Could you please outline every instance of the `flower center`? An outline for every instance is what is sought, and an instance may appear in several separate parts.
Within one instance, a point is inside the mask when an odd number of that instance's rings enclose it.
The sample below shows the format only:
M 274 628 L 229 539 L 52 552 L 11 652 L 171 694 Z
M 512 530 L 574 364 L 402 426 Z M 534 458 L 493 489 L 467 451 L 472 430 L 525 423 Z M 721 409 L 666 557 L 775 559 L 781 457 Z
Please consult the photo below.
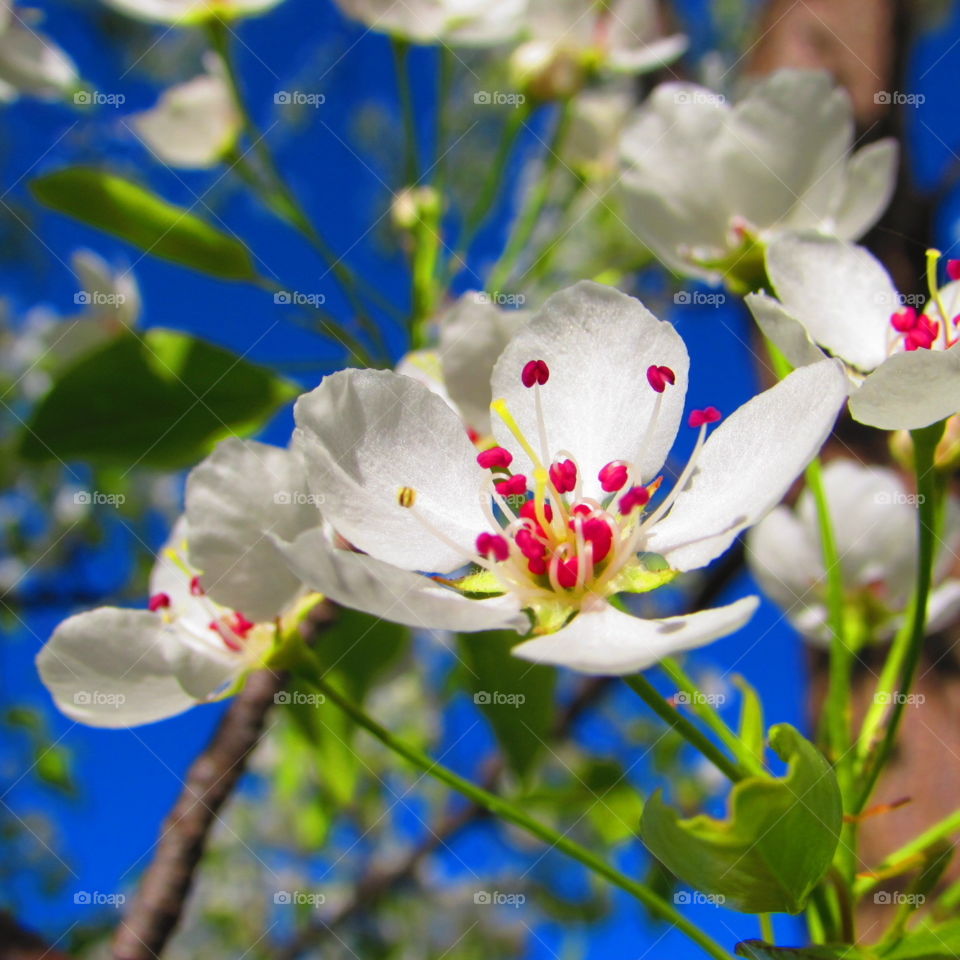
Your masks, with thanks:
M 907 305 L 894 312 L 889 319 L 892 332 L 888 349 L 890 354 L 900 350 L 911 352 L 920 349 L 930 350 L 935 349 L 945 350 L 954 346 L 960 338 L 956 331 L 951 336 L 951 330 L 957 327 L 960 316 L 949 317 L 942 297 L 937 278 L 937 266 L 940 255 L 937 250 L 927 250 L 927 278 L 931 297 L 924 312 L 919 314 L 914 306 Z M 950 260 L 947 264 L 947 271 L 952 280 L 960 278 L 960 261 Z
M 477 535 L 474 555 L 464 554 L 464 560 L 485 569 L 499 585 L 499 591 L 517 595 L 525 608 L 559 603 L 565 608 L 579 609 L 593 597 L 605 597 L 618 591 L 618 577 L 627 567 L 642 566 L 640 558 L 650 528 L 667 512 L 691 476 L 709 424 L 718 422 L 722 416 L 714 406 L 691 412 L 689 425 L 701 430 L 694 452 L 670 493 L 656 506 L 651 505 L 664 477 L 643 479 L 638 466 L 626 460 L 611 460 L 597 474 L 602 494 L 599 500 L 584 495 L 582 471 L 571 452 L 551 449 L 544 420 L 540 392 L 549 379 L 549 369 L 543 360 L 532 360 L 523 367 L 520 381 L 534 393 L 539 449 L 525 436 L 504 399 L 496 399 L 490 407 L 507 428 L 532 464 L 532 475 L 511 472 L 514 454 L 499 445 L 479 452 L 478 465 L 490 471 L 486 509 L 491 529 Z M 646 373 L 648 382 L 657 395 L 642 447 L 647 445 L 655 432 L 665 391 L 675 383 L 675 374 L 668 366 L 651 365 Z M 398 504 L 408 509 L 441 540 L 462 553 L 462 549 L 427 520 L 416 508 L 416 492 L 405 486 L 398 493 Z

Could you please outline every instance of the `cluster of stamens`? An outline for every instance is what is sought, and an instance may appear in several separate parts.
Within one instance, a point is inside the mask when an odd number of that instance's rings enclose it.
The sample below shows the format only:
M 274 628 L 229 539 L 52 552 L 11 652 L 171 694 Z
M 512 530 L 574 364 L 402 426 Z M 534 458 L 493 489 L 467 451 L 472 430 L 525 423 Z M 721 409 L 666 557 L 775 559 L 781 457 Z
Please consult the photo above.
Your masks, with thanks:
M 690 476 L 708 425 L 722 417 L 714 406 L 691 412 L 689 424 L 701 430 L 693 456 L 670 494 L 657 507 L 647 511 L 664 478 L 644 479 L 635 463 L 617 459 L 602 466 L 597 476 L 602 494 L 598 500 L 584 495 L 581 469 L 568 451 L 551 451 L 547 438 L 540 391 L 551 375 L 544 360 L 531 360 L 522 368 L 521 383 L 533 392 L 537 415 L 539 451 L 527 440 L 503 399 L 494 401 L 491 411 L 501 419 L 533 465 L 533 477 L 511 471 L 515 456 L 505 446 L 486 447 L 477 456 L 478 465 L 490 472 L 489 503 L 484 504 L 492 531 L 481 532 L 475 542 L 476 554 L 465 559 L 493 573 L 505 591 L 520 595 L 525 606 L 551 598 L 579 605 L 590 595 L 606 596 L 616 576 L 641 553 L 648 529 L 666 513 Z M 647 442 L 654 434 L 664 392 L 677 381 L 673 370 L 666 366 L 650 365 L 646 378 L 657 398 L 647 430 Z M 422 524 L 433 527 L 416 509 L 414 491 L 406 486 L 399 491 L 398 504 L 412 510 Z M 434 534 L 455 547 L 439 530 Z
M 960 341 L 960 335 L 950 336 L 950 325 L 957 327 L 960 316 L 949 318 L 945 310 L 936 279 L 936 264 L 940 254 L 932 249 L 928 254 L 928 280 L 931 296 L 931 303 L 940 319 L 936 320 L 926 313 L 918 313 L 915 307 L 908 305 L 902 307 L 891 315 L 890 324 L 895 334 L 891 346 L 895 348 L 902 344 L 904 351 L 911 352 L 920 349 L 948 349 Z M 960 260 L 949 260 L 946 265 L 947 273 L 952 281 L 960 280 Z
M 207 610 L 211 618 L 207 627 L 232 652 L 242 652 L 249 634 L 257 625 L 240 612 L 227 609 L 220 606 L 207 598 L 199 576 L 194 574 L 175 550 L 167 550 L 167 556 L 189 579 L 189 591 Z M 160 614 L 166 623 L 172 623 L 174 618 L 171 597 L 166 592 L 159 592 L 149 597 L 148 610 Z M 180 625 L 186 628 L 190 625 L 185 619 L 181 619 Z

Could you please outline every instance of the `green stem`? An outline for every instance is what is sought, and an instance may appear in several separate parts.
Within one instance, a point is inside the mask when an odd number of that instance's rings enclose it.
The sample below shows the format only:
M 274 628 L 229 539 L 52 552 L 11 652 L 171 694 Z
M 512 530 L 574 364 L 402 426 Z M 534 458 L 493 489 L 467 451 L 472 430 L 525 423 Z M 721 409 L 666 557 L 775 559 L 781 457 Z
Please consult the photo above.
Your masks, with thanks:
M 398 37 L 390 37 L 399 99 L 404 128 L 404 181 L 407 186 L 416 185 L 419 181 L 420 164 L 414 98 L 410 80 L 409 59 L 410 44 Z
M 918 502 L 918 552 L 916 581 L 904 633 L 905 650 L 898 688 L 884 735 L 876 751 L 867 762 L 861 792 L 852 813 L 858 814 L 864 809 L 892 752 L 902 718 L 907 696 L 913 684 L 919 664 L 926 632 L 926 622 L 936 549 L 936 532 L 941 491 L 934 466 L 936 446 L 943 434 L 944 423 L 940 422 L 911 432 L 914 450 L 914 464 Z
M 522 808 L 460 776 L 417 748 L 405 743 L 370 717 L 324 678 L 318 664 L 310 659 L 299 663 L 308 675 L 303 678 L 340 709 L 355 723 L 392 751 L 418 769 L 457 791 L 497 816 L 525 830 L 532 835 L 569 856 L 633 896 L 654 914 L 677 928 L 712 957 L 722 960 L 730 960 L 730 955 L 715 941 L 648 886 L 622 873 L 590 850 L 532 817 Z
M 775 933 L 771 914 L 762 912 L 759 916 L 759 920 L 762 940 L 766 943 L 771 945 L 775 945 Z
M 515 223 L 503 254 L 492 270 L 486 285 L 488 290 L 499 291 L 509 281 L 518 259 L 527 248 L 549 198 L 553 183 L 553 177 L 560 161 L 560 155 L 572 118 L 572 109 L 568 100 L 561 107 L 543 162 L 543 168 L 535 186 L 529 195 L 526 206 Z
M 888 877 L 900 872 L 899 867 L 908 865 L 903 862 L 920 855 L 936 844 L 960 830 L 960 808 L 920 834 L 909 842 L 888 855 L 884 859 L 873 871 L 874 876 L 859 879 L 854 886 L 854 897 L 860 897 L 871 891 Z
M 623 677 L 627 685 L 665 722 L 679 733 L 684 739 L 698 750 L 719 770 L 733 782 L 741 781 L 747 774 L 731 760 L 695 726 L 669 703 L 642 674 Z
M 361 325 L 373 338 L 385 357 L 387 353 L 378 325 L 370 317 L 357 291 L 360 281 L 350 268 L 344 264 L 307 215 L 285 180 L 263 134 L 248 108 L 230 45 L 228 28 L 220 19 L 212 18 L 207 21 L 208 36 L 212 47 L 222 61 L 233 100 L 241 118 L 245 134 L 268 179 L 269 184 L 262 184 L 259 178 L 251 178 L 249 174 L 244 174 L 245 181 L 260 185 L 259 196 L 273 213 L 299 231 L 317 252 L 338 283 Z M 387 302 L 387 309 L 394 310 L 393 306 Z M 383 298 L 375 294 L 382 304 Z
M 658 665 L 677 686 L 678 690 L 688 695 L 692 709 L 734 755 L 741 766 L 754 775 L 765 775 L 766 771 L 760 761 L 743 743 L 737 735 L 725 722 L 716 710 L 703 696 L 694 682 L 674 658 L 666 658 Z

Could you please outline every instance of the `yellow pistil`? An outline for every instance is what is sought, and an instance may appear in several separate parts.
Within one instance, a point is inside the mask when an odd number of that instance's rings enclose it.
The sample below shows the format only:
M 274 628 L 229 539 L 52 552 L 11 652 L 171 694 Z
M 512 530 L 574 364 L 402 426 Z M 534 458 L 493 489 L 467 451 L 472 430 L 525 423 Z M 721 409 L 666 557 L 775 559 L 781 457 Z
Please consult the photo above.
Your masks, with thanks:
M 933 248 L 926 250 L 926 268 L 927 280 L 931 296 L 940 314 L 945 344 L 949 342 L 949 336 L 947 328 L 950 319 L 943 303 L 937 275 L 937 266 L 942 255 L 939 250 Z

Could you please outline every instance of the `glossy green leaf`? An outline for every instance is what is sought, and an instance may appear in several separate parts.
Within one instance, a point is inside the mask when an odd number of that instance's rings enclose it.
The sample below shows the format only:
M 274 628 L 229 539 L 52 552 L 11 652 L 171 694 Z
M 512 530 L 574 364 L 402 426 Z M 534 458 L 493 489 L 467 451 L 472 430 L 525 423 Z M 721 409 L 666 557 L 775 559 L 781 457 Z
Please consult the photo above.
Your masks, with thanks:
M 764 760 L 764 712 L 761 700 L 755 688 L 741 676 L 735 676 L 733 680 L 741 694 L 741 699 L 738 735 L 747 748 L 762 764 Z
M 144 335 L 124 334 L 80 359 L 62 373 L 32 413 L 20 440 L 20 454 L 29 461 L 80 460 L 127 469 L 135 465 L 176 469 L 197 462 L 223 437 L 254 432 L 283 404 L 297 395 L 296 387 L 265 368 L 247 362 L 230 351 L 178 332 L 153 328 Z
M 30 187 L 35 197 L 45 206 L 126 241 L 152 256 L 171 261 L 223 279 L 252 281 L 258 278 L 250 252 L 240 241 L 208 223 L 186 209 L 171 204 L 135 183 L 101 170 L 85 167 L 71 167 L 31 180 Z
M 528 773 L 537 759 L 549 737 L 554 720 L 554 695 L 556 671 L 550 668 L 531 664 L 513 656 L 510 651 L 519 638 L 512 631 L 491 631 L 461 635 L 459 645 L 466 668 L 463 672 L 474 699 L 489 721 L 511 768 L 520 775 Z
M 814 746 L 789 725 L 781 724 L 770 729 L 771 746 L 790 766 L 785 778 L 751 777 L 736 784 L 731 793 L 729 818 L 722 821 L 703 815 L 683 821 L 656 793 L 647 801 L 641 823 L 641 835 L 649 850 L 683 882 L 719 899 L 730 908 L 746 912 L 799 912 L 830 864 L 839 839 L 842 820 L 840 793 L 831 767 Z

